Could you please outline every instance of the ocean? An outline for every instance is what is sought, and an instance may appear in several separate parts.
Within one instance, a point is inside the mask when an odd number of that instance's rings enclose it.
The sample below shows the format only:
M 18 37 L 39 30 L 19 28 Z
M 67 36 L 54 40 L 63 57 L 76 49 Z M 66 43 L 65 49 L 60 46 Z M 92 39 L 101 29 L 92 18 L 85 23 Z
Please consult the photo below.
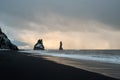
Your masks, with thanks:
M 56 50 L 44 50 L 46 51 L 38 50 L 26 50 L 21 52 L 31 53 L 35 53 L 32 55 L 46 55 L 59 57 L 70 58 L 74 59 L 87 60 L 97 61 L 102 62 L 109 63 L 120 64 L 120 50 L 60 50 L 62 51 Z

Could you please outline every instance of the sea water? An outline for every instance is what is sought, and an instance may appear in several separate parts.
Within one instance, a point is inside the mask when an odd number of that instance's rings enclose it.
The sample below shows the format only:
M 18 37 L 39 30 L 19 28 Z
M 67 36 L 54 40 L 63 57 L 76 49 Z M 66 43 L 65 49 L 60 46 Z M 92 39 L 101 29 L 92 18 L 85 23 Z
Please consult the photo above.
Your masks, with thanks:
M 34 55 L 46 55 L 59 57 L 70 58 L 75 59 L 86 60 L 90 60 L 102 62 L 109 63 L 120 64 L 120 50 L 60 50 L 62 51 L 58 50 L 25 50 L 20 52 L 32 53 Z

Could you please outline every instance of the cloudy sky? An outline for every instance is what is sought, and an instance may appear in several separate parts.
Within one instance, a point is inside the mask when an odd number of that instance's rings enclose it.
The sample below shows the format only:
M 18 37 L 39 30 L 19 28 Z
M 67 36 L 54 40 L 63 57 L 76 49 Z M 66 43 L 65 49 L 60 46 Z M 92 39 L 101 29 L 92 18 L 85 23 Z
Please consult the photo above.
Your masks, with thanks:
M 58 49 L 59 47 L 59 42 L 63 40 L 63 47 L 66 49 L 120 49 L 120 0 L 0 0 L 0 25 L 3 31 L 5 32 L 12 42 L 19 46 L 19 48 L 33 48 L 34 44 L 38 41 L 37 40 L 42 38 L 46 49 Z

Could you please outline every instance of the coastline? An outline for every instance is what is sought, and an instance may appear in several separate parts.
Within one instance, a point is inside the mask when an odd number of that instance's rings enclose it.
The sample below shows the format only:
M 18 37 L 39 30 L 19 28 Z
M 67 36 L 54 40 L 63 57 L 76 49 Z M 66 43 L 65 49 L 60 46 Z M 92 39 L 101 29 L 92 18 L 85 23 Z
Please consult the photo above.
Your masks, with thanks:
M 119 80 L 111 77 L 109 77 L 105 76 L 100 74 L 88 71 L 84 71 L 86 70 L 76 68 L 62 64 L 57 63 L 49 60 L 44 59 L 42 56 L 37 57 L 31 56 L 17 52 L 13 51 L 0 51 L 0 77 L 2 80 L 6 79 L 17 80 L 26 80 L 24 79 L 29 80 L 27 79 L 32 80 L 40 79 L 47 80 L 52 80 L 50 79 L 55 80 Z

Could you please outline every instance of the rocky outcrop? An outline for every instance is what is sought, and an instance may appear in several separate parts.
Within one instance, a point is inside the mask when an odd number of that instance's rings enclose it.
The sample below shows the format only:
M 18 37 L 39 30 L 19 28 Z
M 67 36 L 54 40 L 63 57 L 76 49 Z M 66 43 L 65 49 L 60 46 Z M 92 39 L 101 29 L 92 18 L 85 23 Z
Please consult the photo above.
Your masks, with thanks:
M 37 43 L 35 44 L 34 49 L 35 50 L 44 50 L 44 47 L 42 39 L 39 39 Z
M 60 41 L 60 45 L 59 50 L 63 50 L 62 43 L 62 41 Z
M 8 38 L 5 33 L 2 32 L 1 27 L 0 29 L 0 49 L 7 49 L 14 50 L 18 50 L 18 47 L 12 43 L 11 42 Z

